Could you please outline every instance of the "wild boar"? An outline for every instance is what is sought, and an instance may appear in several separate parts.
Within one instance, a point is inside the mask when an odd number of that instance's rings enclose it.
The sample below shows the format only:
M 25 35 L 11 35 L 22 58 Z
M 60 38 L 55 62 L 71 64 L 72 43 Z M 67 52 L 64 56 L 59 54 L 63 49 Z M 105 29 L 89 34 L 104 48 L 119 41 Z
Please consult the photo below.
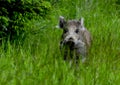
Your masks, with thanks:
M 84 22 L 83 18 L 82 18 L 78 20 L 65 20 L 64 17 L 60 16 L 59 21 L 59 26 L 63 31 L 60 44 L 60 48 L 61 50 L 64 54 L 64 60 L 73 59 L 74 59 L 76 63 L 79 61 L 80 58 L 82 62 L 85 62 L 87 53 L 88 51 L 89 46 L 90 48 L 91 42 L 91 37 L 90 33 L 84 26 Z

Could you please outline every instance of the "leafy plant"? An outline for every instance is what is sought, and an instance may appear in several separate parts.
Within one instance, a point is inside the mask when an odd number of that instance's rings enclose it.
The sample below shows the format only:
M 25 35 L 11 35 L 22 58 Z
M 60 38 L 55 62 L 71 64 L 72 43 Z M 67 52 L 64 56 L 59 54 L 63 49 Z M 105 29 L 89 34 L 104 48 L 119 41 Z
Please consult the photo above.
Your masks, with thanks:
M 14 39 L 14 37 L 16 37 L 17 35 L 17 37 L 25 31 L 24 28 L 25 23 L 27 23 L 27 21 L 32 19 L 36 17 L 36 16 L 40 16 L 44 18 L 48 15 L 50 10 L 51 10 L 51 3 L 47 1 L 44 1 L 40 0 L 42 1 L 34 0 L 36 1 L 30 0 L 31 1 L 27 0 L 23 1 L 25 0 L 0 0 L 0 22 L 1 20 L 0 25 L 0 37 L 1 39 L 5 37 L 7 38 L 9 37 L 10 39 Z

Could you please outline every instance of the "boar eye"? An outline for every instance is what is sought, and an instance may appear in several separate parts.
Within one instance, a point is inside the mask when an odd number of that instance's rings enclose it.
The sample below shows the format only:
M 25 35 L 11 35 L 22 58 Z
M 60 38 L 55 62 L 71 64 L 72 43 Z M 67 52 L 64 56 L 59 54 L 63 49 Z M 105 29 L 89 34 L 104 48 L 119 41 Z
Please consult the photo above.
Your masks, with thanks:
M 66 29 L 65 28 L 64 33 L 67 33 L 69 31 Z
M 79 31 L 79 29 L 76 29 L 75 32 L 78 33 Z

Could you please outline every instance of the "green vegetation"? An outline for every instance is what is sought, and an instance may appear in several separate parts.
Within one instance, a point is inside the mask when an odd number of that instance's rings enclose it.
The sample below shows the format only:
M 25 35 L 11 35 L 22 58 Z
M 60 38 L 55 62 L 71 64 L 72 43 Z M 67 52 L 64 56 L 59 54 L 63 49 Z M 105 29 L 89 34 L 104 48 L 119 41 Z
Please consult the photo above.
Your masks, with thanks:
M 119 1 L 113 0 L 56 0 L 49 0 L 51 1 L 46 0 L 45 2 L 42 0 L 41 1 L 37 0 L 20 0 L 21 2 L 27 3 L 29 4 L 23 4 L 21 8 L 27 5 L 29 10 L 29 6 L 31 10 L 29 13 L 25 8 L 26 16 L 18 11 L 15 15 L 11 15 L 17 24 L 11 23 L 10 25 L 9 21 L 11 19 L 7 14 L 6 8 L 2 9 L 7 15 L 1 14 L 1 8 L 0 11 L 0 18 L 2 22 L 0 22 L 1 27 L 0 32 L 0 41 L 1 39 L 0 46 L 0 85 L 120 85 L 119 81 L 120 79 L 120 41 L 119 43 L 120 37 L 120 27 L 119 8 L 120 6 Z M 62 15 L 68 19 L 79 19 L 80 17 L 84 17 L 85 23 L 86 28 L 91 32 L 93 39 L 91 49 L 89 53 L 87 62 L 84 64 L 80 63 L 79 67 L 71 66 L 70 67 L 69 63 L 64 61 L 59 49 L 59 41 L 61 36 L 62 30 L 54 27 L 58 24 L 58 20 L 60 15 Z M 4 39 L 6 34 L 2 33 L 5 32 L 4 27 L 10 30 L 10 26 L 12 26 L 14 30 L 17 27 L 16 33 L 20 31 L 19 35 L 11 35 L 16 38 L 10 39 L 11 34 L 6 38 Z M 33 5 L 29 5 L 34 3 L 38 4 L 39 8 L 34 10 L 37 5 Z M 19 0 L 6 0 L 10 3 L 14 2 Z M 36 13 L 35 10 L 39 10 Z M 42 14 L 41 11 L 45 11 Z M 23 31 L 19 30 L 19 29 L 23 29 Z M 1 0 L 0 4 L 3 0 Z M 45 3 L 38 3 L 43 2 Z M 17 15 L 17 20 L 16 18 Z
M 31 0 L 0 0 L 0 7 L 1 5 L 0 12 L 0 29 L 1 27 L 0 32 L 0 36 L 1 40 L 2 40 L 9 37 L 11 41 L 12 40 L 18 38 L 19 36 L 23 36 L 21 35 L 29 29 L 23 28 L 28 21 L 32 19 L 39 18 L 36 16 L 47 17 L 48 12 L 51 10 L 51 6 L 50 2 L 45 1 L 33 0 L 35 1 Z

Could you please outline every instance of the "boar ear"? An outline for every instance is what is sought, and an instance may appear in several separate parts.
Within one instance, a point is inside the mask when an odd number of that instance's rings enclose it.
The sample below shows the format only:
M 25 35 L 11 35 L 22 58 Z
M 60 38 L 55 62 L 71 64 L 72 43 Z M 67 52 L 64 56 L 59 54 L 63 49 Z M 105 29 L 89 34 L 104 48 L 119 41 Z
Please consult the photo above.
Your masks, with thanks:
M 59 21 L 59 26 L 60 28 L 64 28 L 66 22 L 63 16 L 60 16 Z
M 80 25 L 83 26 L 84 26 L 84 18 L 80 18 L 79 21 Z

